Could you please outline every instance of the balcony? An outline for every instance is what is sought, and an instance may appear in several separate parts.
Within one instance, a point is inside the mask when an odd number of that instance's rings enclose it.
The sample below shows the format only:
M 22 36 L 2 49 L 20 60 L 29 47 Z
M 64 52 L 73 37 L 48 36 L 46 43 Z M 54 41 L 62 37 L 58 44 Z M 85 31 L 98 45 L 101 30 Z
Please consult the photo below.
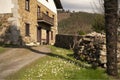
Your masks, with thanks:
M 48 15 L 42 12 L 38 12 L 37 17 L 38 22 L 47 24 L 52 26 L 53 24 L 54 26 L 54 18 L 49 17 Z

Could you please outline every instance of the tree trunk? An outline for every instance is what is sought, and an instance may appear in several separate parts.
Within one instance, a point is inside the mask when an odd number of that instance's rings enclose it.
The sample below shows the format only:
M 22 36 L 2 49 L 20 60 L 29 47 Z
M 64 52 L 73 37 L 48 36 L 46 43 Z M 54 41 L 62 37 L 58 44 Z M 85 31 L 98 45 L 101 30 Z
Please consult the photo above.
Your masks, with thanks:
M 118 76 L 117 61 L 117 33 L 118 19 L 117 11 L 118 9 L 118 0 L 104 0 L 105 14 L 105 20 L 106 34 L 106 39 L 107 53 L 107 71 L 108 75 L 114 76 Z

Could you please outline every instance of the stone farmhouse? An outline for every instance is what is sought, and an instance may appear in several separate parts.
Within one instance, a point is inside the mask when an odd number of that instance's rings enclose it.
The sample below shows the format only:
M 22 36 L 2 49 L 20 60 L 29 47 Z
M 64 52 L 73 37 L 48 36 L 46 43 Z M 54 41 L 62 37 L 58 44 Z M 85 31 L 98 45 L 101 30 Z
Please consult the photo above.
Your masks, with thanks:
M 55 36 L 58 32 L 57 27 L 58 26 L 57 21 L 57 9 L 62 9 L 62 6 L 60 0 L 0 0 L 0 42 L 5 44 L 9 44 L 26 45 L 33 45 L 50 44 L 54 44 L 55 40 Z

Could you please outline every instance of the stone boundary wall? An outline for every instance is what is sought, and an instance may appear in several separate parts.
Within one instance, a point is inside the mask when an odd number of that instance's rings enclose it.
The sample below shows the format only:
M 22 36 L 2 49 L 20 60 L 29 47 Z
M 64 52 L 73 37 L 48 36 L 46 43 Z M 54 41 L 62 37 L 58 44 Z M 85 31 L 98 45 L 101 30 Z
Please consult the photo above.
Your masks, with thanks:
M 94 32 L 83 36 L 69 35 L 61 35 L 59 33 L 56 37 L 56 41 L 55 46 L 63 48 L 72 49 L 74 51 L 74 55 L 76 59 L 80 59 L 81 60 L 86 61 L 91 64 L 95 66 L 100 66 L 105 67 L 106 61 L 106 47 L 105 43 L 106 45 L 105 40 L 106 42 L 105 37 L 105 35 L 98 33 Z
M 14 19 L 11 18 L 13 18 L 13 14 L 11 13 L 7 13 L 5 14 L 0 14 L 0 43 L 5 44 L 18 44 L 18 40 L 20 35 L 19 33 L 19 29 L 18 31 L 17 27 L 13 22 Z
M 14 16 L 13 15 L 12 13 L 6 13 L 4 14 L 0 14 L 0 23 L 2 23 L 2 25 L 0 25 L 0 26 L 7 26 L 8 23 L 9 25 L 8 20 L 9 18 Z M 6 24 L 7 25 L 5 25 L 5 24 Z
M 107 56 L 106 51 L 106 38 L 105 34 L 104 34 L 93 32 L 94 33 L 87 34 L 83 36 L 69 35 L 62 35 L 60 34 L 56 35 L 56 39 L 55 46 L 68 49 L 72 49 L 74 52 L 74 57 L 79 60 L 87 61 L 88 63 L 92 64 L 93 67 L 99 66 L 106 67 L 106 61 L 107 63 L 106 54 Z M 120 64 L 120 44 L 118 41 L 118 51 L 117 49 L 118 54 L 117 56 L 118 60 L 118 64 Z
M 9 18 L 13 16 L 13 14 L 11 13 L 8 13 L 4 14 L 0 14 L 0 36 L 4 34 L 6 29 L 10 26 L 10 23 L 8 21 Z

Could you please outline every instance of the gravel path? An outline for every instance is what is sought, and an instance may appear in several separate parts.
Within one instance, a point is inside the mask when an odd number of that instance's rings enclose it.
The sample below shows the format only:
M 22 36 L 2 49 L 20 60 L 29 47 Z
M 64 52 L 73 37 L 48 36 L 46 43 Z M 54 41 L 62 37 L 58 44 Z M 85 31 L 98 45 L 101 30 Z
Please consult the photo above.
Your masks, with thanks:
M 45 53 L 49 53 L 51 52 L 49 48 L 46 46 L 39 46 L 41 47 L 37 47 L 23 48 L 12 48 L 6 52 L 1 54 L 0 55 L 0 80 L 3 79 L 9 75 L 16 72 L 16 71 L 20 70 L 20 69 L 28 64 L 29 64 L 34 61 L 41 57 L 45 56 L 44 52 Z

